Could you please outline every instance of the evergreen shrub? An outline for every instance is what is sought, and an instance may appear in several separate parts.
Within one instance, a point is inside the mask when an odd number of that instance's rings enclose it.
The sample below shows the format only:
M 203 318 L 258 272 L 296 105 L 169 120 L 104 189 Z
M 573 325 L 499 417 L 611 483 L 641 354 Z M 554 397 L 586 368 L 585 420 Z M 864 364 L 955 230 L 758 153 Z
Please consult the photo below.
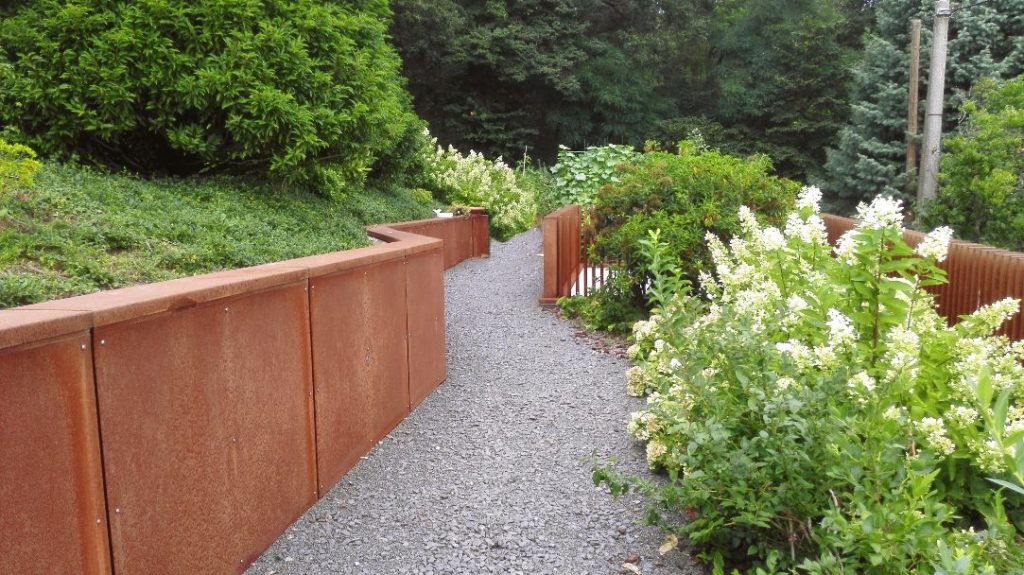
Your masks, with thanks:
M 261 174 L 336 188 L 365 178 L 375 168 L 400 159 L 417 140 L 423 127 L 413 113 L 399 73 L 400 60 L 388 42 L 389 9 L 386 0 L 360 0 L 351 2 L 300 0 L 139 0 L 35 0 L 19 3 L 0 23 L 0 123 L 15 127 L 27 143 L 44 153 L 74 153 L 106 164 L 148 173 L 190 173 L 214 170 Z

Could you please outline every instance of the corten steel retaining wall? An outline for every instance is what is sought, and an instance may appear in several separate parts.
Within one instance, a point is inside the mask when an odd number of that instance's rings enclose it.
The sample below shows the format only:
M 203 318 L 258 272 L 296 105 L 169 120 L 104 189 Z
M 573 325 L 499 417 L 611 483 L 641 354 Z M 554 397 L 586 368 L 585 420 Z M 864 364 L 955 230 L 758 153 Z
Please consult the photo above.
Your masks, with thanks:
M 951 244 L 946 261 L 939 266 L 947 272 L 948 284 L 928 288 L 936 297 L 939 313 L 948 318 L 950 324 L 955 324 L 960 316 L 972 313 L 980 307 L 1008 297 L 1024 300 L 1024 254 L 983 245 L 955 240 Z M 834 244 L 842 234 L 853 228 L 856 222 L 848 218 L 825 214 L 821 217 L 825 222 L 830 243 Z M 1014 340 L 1024 339 L 1024 308 L 1019 314 L 1001 328 L 999 332 Z M 925 234 L 916 231 L 906 230 L 903 235 L 909 245 L 916 247 Z
M 465 259 L 487 254 L 487 216 L 476 210 L 468 216 L 368 228 L 370 234 L 388 243 L 376 246 L 53 301 L 0 312 L 0 573 L 120 574 L 239 573 L 446 377 L 443 270 Z
M 543 289 L 539 300 L 542 305 L 549 305 L 554 303 L 561 297 L 569 296 L 579 274 L 581 266 L 581 233 L 582 219 L 580 205 L 570 205 L 553 212 L 544 218 L 542 223 L 544 271 Z

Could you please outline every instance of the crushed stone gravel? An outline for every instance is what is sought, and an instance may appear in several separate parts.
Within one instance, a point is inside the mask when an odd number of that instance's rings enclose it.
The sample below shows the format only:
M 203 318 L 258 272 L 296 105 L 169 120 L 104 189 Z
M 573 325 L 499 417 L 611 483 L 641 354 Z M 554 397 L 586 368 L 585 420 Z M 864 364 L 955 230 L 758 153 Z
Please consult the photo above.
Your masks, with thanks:
M 446 272 L 448 379 L 363 460 L 280 537 L 245 573 L 252 575 L 345 574 L 608 574 L 637 572 L 623 565 L 626 561 L 643 575 L 704 573 L 681 547 L 660 559 L 658 549 L 664 539 L 655 528 L 641 524 L 646 503 L 633 493 L 618 500 L 591 482 L 592 464 L 614 458 L 617 468 L 631 474 L 645 473 L 644 451 L 624 431 L 629 412 L 642 408 L 642 402 L 625 395 L 626 360 L 593 350 L 585 340 L 574 337 L 573 326 L 537 306 L 542 269 L 540 234 L 535 229 L 504 243 L 493 242 L 490 259 L 469 260 Z

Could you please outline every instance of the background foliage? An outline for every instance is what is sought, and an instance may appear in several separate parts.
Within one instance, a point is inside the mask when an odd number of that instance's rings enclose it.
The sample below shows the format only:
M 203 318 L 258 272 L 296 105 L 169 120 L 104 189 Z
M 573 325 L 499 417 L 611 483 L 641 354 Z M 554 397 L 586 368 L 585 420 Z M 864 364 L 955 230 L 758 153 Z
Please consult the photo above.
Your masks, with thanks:
M 915 194 L 913 176 L 905 172 L 907 90 L 909 77 L 909 23 L 912 18 L 923 19 L 921 63 L 922 78 L 920 112 L 923 119 L 930 49 L 931 13 L 934 3 L 928 0 L 900 0 L 874 3 L 875 25 L 866 40 L 860 63 L 855 67 L 850 119 L 842 129 L 836 146 L 830 149 L 822 186 L 834 210 L 849 212 L 857 203 L 884 193 L 909 200 Z M 994 0 L 984 3 L 953 2 L 953 8 L 962 7 L 951 19 L 947 61 L 945 127 L 948 136 L 957 126 L 958 110 L 972 84 L 984 77 L 1009 78 L 1024 72 L 1024 18 L 1024 0 Z
M 941 182 L 936 201 L 926 207 L 925 222 L 930 225 L 946 224 L 954 228 L 959 238 L 1024 252 L 1024 75 L 1001 85 L 991 81 L 979 83 L 973 91 L 971 99 L 964 104 L 963 111 L 966 117 L 960 132 L 946 141 L 940 168 Z
M 734 143 L 741 154 L 764 152 L 777 157 L 782 174 L 802 177 L 824 158 L 823 151 L 845 118 L 846 65 L 859 47 L 859 33 L 868 21 L 868 8 L 860 1 L 800 0 L 781 4 L 770 0 L 656 0 L 436 0 L 396 0 L 393 33 L 403 59 L 417 109 L 443 144 L 479 150 L 490 156 L 521 157 L 525 150 L 543 162 L 554 163 L 559 144 L 578 149 L 612 142 L 638 147 L 649 137 L 673 143 L 691 135 L 671 129 L 697 120 L 721 125 L 724 143 Z

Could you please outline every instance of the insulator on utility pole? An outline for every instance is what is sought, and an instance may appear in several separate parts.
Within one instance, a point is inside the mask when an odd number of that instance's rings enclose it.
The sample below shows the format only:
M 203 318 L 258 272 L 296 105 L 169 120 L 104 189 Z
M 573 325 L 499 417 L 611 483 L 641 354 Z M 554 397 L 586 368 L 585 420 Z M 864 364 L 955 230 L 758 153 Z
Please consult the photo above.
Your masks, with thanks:
M 936 195 L 937 182 L 941 147 L 942 119 L 944 100 L 944 86 L 947 51 L 948 29 L 951 12 L 948 0 L 937 0 L 934 19 L 929 78 L 919 183 L 917 200 L 919 206 L 934 199 Z

